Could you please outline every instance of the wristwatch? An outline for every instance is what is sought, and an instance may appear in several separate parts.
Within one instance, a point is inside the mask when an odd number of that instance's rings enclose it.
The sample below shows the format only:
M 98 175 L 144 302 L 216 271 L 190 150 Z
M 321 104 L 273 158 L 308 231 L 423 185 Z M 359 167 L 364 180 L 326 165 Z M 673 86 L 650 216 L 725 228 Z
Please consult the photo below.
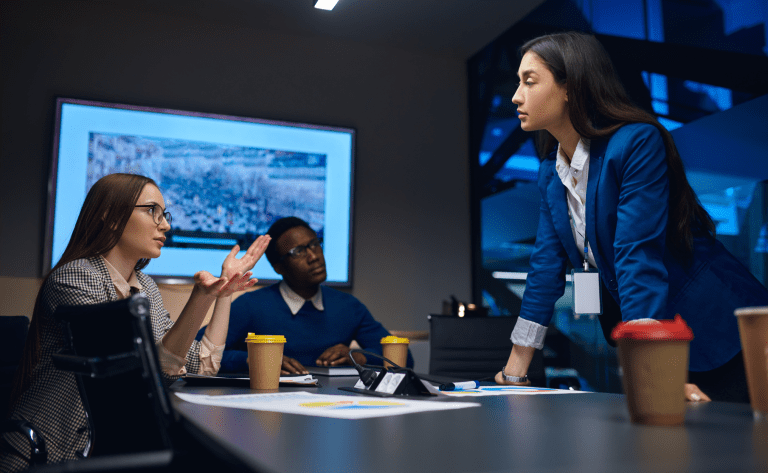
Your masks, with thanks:
M 528 381 L 528 377 L 529 376 L 525 375 L 521 377 L 514 376 L 510 376 L 505 374 L 504 369 L 506 367 L 502 367 L 501 373 L 505 381 L 509 382 L 524 383 Z

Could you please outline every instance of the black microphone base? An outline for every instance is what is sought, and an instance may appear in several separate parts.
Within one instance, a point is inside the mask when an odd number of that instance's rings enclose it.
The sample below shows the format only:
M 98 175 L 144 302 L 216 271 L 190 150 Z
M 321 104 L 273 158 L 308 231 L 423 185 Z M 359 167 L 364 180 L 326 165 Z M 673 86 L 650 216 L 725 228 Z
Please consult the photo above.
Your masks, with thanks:
M 428 392 L 421 392 L 417 394 L 396 394 L 373 391 L 365 389 L 350 387 L 340 387 L 337 389 L 344 391 L 367 395 L 379 397 L 430 397 L 437 396 L 436 394 Z

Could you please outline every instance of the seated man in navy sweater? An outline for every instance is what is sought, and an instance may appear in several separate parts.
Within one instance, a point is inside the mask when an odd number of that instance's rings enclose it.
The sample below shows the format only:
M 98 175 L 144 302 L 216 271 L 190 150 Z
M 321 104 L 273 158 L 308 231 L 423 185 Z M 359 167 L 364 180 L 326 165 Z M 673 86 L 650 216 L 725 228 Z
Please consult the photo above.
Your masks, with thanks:
M 362 303 L 349 294 L 321 285 L 327 277 L 321 240 L 305 221 L 295 217 L 285 217 L 274 222 L 268 231 L 272 239 L 265 253 L 274 270 L 284 278 L 281 282 L 240 296 L 232 303 L 226 346 L 221 365 L 221 372 L 247 372 L 247 348 L 244 340 L 249 332 L 266 335 L 284 335 L 286 339 L 281 374 L 307 374 L 305 366 L 335 366 L 352 364 L 349 358 L 350 344 L 354 339 L 364 350 L 382 354 L 380 340 L 390 334 L 370 313 Z M 356 361 L 362 364 L 368 362 L 362 353 L 352 353 Z M 407 366 L 413 367 L 413 358 L 409 351 Z M 380 365 L 382 360 L 374 359 L 369 363 Z

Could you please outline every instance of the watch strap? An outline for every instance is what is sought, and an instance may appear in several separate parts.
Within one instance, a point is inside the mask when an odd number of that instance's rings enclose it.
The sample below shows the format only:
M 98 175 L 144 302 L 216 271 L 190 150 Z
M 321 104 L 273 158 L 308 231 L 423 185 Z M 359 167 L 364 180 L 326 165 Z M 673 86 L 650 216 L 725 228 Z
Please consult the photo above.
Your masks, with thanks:
M 504 369 L 506 367 L 502 367 L 501 373 L 505 381 L 510 382 L 524 383 L 528 381 L 528 377 L 529 376 L 525 375 L 521 377 L 514 376 L 510 376 L 505 374 Z

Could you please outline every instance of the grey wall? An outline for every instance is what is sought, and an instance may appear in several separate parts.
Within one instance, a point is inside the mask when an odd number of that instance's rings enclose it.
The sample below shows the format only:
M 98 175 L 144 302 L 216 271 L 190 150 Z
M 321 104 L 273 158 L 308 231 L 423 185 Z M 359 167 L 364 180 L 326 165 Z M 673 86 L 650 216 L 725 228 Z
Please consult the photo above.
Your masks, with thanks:
M 236 115 L 354 127 L 358 132 L 356 169 L 353 292 L 390 329 L 427 330 L 426 313 L 440 311 L 442 300 L 453 294 L 464 300 L 470 296 L 470 254 L 465 64 L 462 60 L 321 38 L 299 36 L 205 21 L 165 12 L 154 12 L 111 2 L 0 2 L 0 77 L 2 88 L 0 121 L 0 277 L 40 278 L 55 96 L 63 96 Z

